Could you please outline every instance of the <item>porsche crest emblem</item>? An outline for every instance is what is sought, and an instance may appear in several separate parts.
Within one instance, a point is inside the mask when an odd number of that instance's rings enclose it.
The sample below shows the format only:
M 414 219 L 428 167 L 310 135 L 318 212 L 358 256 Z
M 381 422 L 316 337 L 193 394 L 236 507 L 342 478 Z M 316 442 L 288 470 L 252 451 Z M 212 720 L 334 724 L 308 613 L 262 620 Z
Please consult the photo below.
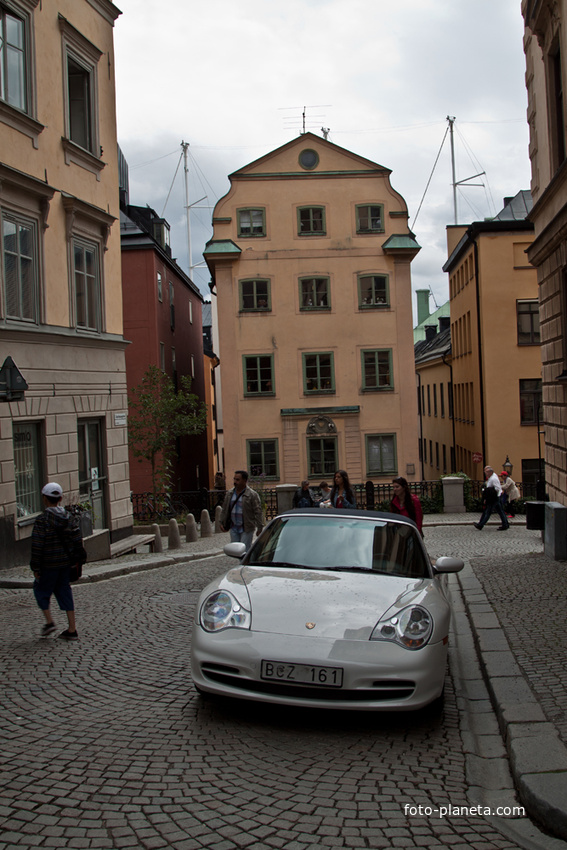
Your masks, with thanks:
M 315 626 L 316 624 L 312 622 L 308 622 L 305 624 L 307 629 L 312 630 Z

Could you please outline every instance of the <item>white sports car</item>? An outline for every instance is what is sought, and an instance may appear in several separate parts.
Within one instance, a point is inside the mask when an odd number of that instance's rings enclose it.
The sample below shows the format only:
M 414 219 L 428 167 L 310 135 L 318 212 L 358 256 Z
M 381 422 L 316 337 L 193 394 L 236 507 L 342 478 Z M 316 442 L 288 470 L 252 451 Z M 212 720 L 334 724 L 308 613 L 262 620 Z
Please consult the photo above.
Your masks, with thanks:
M 342 509 L 301 509 L 282 514 L 268 524 L 246 555 L 243 543 L 228 543 L 223 552 L 241 559 L 241 564 L 211 583 L 200 595 L 192 635 L 191 666 L 193 680 L 198 692 L 272 703 L 345 709 L 400 710 L 418 709 L 442 697 L 445 676 L 450 613 L 444 574 L 461 570 L 463 560 L 442 556 L 433 566 L 414 522 L 394 514 Z

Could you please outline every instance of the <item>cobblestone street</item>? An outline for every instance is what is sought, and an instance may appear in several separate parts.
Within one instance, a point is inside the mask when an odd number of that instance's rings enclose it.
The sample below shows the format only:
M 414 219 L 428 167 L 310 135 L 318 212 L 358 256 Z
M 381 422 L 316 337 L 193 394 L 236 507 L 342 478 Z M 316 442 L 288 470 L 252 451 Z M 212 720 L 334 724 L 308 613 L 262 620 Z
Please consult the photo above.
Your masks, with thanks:
M 445 708 L 441 717 L 431 712 L 389 714 L 318 712 L 200 699 L 191 685 L 188 662 L 192 612 L 200 588 L 235 561 L 218 557 L 75 587 L 79 643 L 38 639 L 41 620 L 30 589 L 0 589 L 3 681 L 2 773 L 0 850 L 15 847 L 196 849 L 281 848 L 296 850 L 319 847 L 359 848 L 448 847 L 458 850 L 547 846 L 543 843 L 518 843 L 513 834 L 514 819 L 466 815 L 448 816 L 408 816 L 403 807 L 469 807 L 460 706 L 449 675 Z M 426 542 L 432 555 L 449 554 L 482 559 L 488 580 L 499 575 L 501 557 L 508 570 L 514 555 L 541 552 L 540 535 L 517 526 L 504 536 L 489 526 L 480 534 L 470 526 L 426 528 Z M 517 806 L 512 789 L 507 804 Z

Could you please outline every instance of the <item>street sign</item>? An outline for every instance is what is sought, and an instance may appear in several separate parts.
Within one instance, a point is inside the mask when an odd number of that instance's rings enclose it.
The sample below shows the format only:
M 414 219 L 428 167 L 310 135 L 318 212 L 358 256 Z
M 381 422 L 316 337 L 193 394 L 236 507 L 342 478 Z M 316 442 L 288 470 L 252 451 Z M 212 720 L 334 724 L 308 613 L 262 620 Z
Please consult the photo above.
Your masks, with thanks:
M 483 457 L 482 453 L 476 452 L 475 451 L 472 455 L 472 459 L 473 463 L 477 464 L 481 464 L 483 461 Z

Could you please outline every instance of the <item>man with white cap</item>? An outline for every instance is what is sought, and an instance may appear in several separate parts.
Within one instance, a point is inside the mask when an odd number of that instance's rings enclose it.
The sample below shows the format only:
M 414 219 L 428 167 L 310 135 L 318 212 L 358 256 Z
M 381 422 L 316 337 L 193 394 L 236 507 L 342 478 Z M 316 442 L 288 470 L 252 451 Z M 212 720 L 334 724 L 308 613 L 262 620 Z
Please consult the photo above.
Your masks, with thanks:
M 50 482 L 44 486 L 41 492 L 45 509 L 35 522 L 32 534 L 30 567 L 35 577 L 33 590 L 36 601 L 46 620 L 41 636 L 46 637 L 54 632 L 56 628 L 50 610 L 50 598 L 54 594 L 60 609 L 66 612 L 69 627 L 58 636 L 67 641 L 79 640 L 76 628 L 73 593 L 69 581 L 70 567 L 79 560 L 84 562 L 81 531 L 77 520 L 60 505 L 64 493 L 57 482 Z

